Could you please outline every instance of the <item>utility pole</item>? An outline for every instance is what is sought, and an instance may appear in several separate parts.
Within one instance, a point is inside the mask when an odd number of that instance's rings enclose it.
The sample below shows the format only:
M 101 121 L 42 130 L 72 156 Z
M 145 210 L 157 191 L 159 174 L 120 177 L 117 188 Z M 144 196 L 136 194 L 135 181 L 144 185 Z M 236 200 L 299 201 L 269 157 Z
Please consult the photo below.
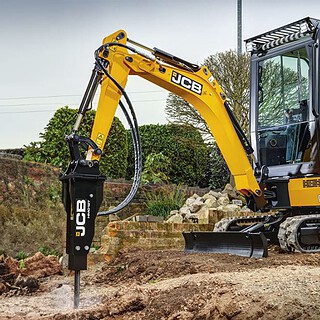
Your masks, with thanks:
M 242 54 L 242 0 L 237 0 L 237 51 L 238 55 Z

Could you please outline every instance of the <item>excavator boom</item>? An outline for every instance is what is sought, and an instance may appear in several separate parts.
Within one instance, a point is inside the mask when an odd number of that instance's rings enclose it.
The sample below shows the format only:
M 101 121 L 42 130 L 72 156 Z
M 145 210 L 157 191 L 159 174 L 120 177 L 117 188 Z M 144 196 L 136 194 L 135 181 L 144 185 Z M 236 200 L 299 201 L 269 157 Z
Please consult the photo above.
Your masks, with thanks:
M 129 46 L 126 31 L 120 30 L 103 39 L 103 44 L 99 49 L 97 60 L 101 68 L 105 63 L 104 74 L 102 79 L 101 90 L 95 121 L 92 131 L 91 138 L 100 149 L 104 146 L 113 118 L 123 92 L 118 87 L 124 88 L 129 75 L 137 75 L 183 98 L 196 108 L 207 123 L 219 147 L 234 178 L 238 191 L 247 196 L 252 196 L 263 199 L 263 194 L 255 176 L 246 151 L 252 154 L 253 150 L 243 146 L 244 134 L 240 138 L 239 128 L 234 123 L 230 116 L 230 112 L 226 97 L 221 88 L 207 67 L 200 67 L 156 48 L 152 49 L 152 57 Z M 99 159 L 99 156 L 93 156 L 88 159 Z M 262 200 L 261 207 L 265 204 Z M 129 43 L 137 43 L 129 40 Z

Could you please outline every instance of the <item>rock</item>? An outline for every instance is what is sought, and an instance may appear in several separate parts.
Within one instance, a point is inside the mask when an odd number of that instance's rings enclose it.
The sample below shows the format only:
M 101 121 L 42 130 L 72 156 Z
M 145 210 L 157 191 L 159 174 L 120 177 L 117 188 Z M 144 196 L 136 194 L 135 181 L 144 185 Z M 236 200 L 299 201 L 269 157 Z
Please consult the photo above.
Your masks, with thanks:
M 22 270 L 22 276 L 27 276 L 31 275 L 35 277 L 36 278 L 40 278 L 56 274 L 61 274 L 62 272 L 61 265 L 60 265 L 57 257 L 55 256 L 44 256 L 42 253 L 38 252 L 34 256 L 24 259 L 25 269 Z
M 228 194 L 228 195 L 230 199 L 231 200 L 237 198 L 238 194 L 236 190 L 232 185 L 228 183 L 225 187 L 223 191 L 221 192 L 224 194 Z
M 11 257 L 7 257 L 5 260 L 5 262 L 8 268 L 10 274 L 11 273 L 18 273 L 20 264 L 19 261 Z
M 26 289 L 27 292 L 34 292 L 38 290 L 40 286 L 39 280 L 32 276 L 24 277 L 23 277 L 20 275 L 19 275 L 14 284 L 14 286 Z
M 0 262 L 0 279 L 2 274 L 3 275 L 9 273 L 9 269 L 6 263 L 4 262 Z
M 191 213 L 195 213 L 196 212 L 204 205 L 204 201 L 202 197 L 201 199 L 200 197 L 198 198 L 189 206 Z
M 187 216 L 186 217 L 184 221 L 185 222 L 187 222 L 198 223 L 199 219 L 199 217 L 198 213 L 192 213 Z
M 189 206 L 199 198 L 200 198 L 195 192 L 192 196 L 187 199 L 185 204 L 188 206 Z
M 59 259 L 59 263 L 62 269 L 67 269 L 68 267 L 68 263 L 69 257 L 68 259 L 68 254 L 66 254 L 62 256 Z
M 224 206 L 224 211 L 230 211 L 239 212 L 241 208 L 242 207 L 237 206 L 239 205 L 232 204 L 228 204 Z
M 7 287 L 5 284 L 6 283 L 0 282 L 0 297 L 5 291 L 6 293 Z
M 218 205 L 218 203 L 215 197 L 212 196 L 212 198 L 209 198 L 205 200 L 205 205 L 206 203 L 207 207 L 212 208 L 216 208 Z
M 170 212 L 169 217 L 176 215 L 180 214 L 179 213 L 179 210 L 173 210 L 171 211 Z
M 196 194 L 196 193 L 187 199 L 185 203 L 178 211 L 176 210 L 172 211 L 167 222 L 181 223 L 181 218 L 185 222 L 197 222 L 201 224 L 213 223 L 225 216 L 233 216 L 233 213 L 238 216 L 245 199 L 240 195 L 237 192 L 235 188 L 233 188 L 231 184 L 227 184 L 222 192 L 210 191 L 201 197 Z M 209 213 L 209 209 L 211 209 L 211 213 Z M 247 213 L 247 209 L 243 211 Z
M 220 197 L 219 197 L 218 201 L 218 205 L 223 206 L 227 206 L 225 205 L 229 204 L 229 199 L 227 194 L 222 196 Z
M 38 290 L 40 286 L 39 278 L 56 274 L 62 274 L 61 267 L 56 256 L 45 256 L 39 252 L 33 256 L 23 260 L 23 269 L 20 268 L 20 261 L 19 261 L 8 256 L 4 261 L 0 263 L 0 295 L 3 293 L 11 295 L 20 294 L 24 294 L 34 292 Z
M 192 198 L 188 198 L 185 203 L 188 207 L 189 206 L 193 203 L 194 203 L 196 199 L 195 199 L 191 197 Z
M 178 212 L 180 212 L 178 213 L 184 217 L 189 214 L 191 213 L 191 212 L 190 208 L 186 205 L 184 205 L 184 206 L 180 208 Z
M 216 232 L 223 232 L 227 230 L 229 224 L 230 224 L 233 219 L 234 218 L 224 218 L 222 219 L 215 224 L 214 229 L 213 231 Z
M 183 217 L 179 214 L 175 214 L 173 215 L 166 220 L 167 223 L 182 223 L 183 221 Z
M 208 194 L 209 195 L 213 196 L 217 199 L 223 195 L 219 192 L 215 192 L 217 191 L 210 190 Z
M 210 192 L 206 194 L 203 196 L 203 198 L 205 201 L 209 199 L 216 199 L 219 197 L 216 197 L 210 194 Z
M 202 224 L 209 223 L 209 209 L 207 205 L 205 205 L 197 212 L 198 218 L 198 222 Z

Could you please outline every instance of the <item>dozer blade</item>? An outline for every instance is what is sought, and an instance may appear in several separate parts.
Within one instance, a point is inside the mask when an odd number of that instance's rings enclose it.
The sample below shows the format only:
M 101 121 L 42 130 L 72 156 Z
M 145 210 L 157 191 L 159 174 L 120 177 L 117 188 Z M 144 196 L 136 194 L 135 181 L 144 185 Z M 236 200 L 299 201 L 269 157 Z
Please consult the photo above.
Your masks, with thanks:
M 267 239 L 263 233 L 256 233 L 236 232 L 229 231 L 225 232 L 182 232 L 185 240 L 185 252 L 197 252 L 220 253 L 224 253 L 247 257 L 252 257 L 259 258 L 268 256 L 267 244 L 268 245 Z

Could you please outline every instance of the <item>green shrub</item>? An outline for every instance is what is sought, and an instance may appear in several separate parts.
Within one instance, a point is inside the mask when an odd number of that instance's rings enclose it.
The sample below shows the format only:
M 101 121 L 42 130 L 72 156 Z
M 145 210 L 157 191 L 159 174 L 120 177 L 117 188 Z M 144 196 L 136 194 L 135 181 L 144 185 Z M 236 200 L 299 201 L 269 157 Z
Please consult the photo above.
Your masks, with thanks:
M 177 210 L 181 208 L 185 201 L 186 196 L 181 187 L 175 186 L 163 185 L 160 189 L 154 190 L 145 193 L 146 199 L 146 208 L 147 206 L 146 213 L 148 215 L 161 216 L 167 218 L 172 210 Z
M 24 259 L 21 259 L 20 261 L 19 268 L 21 269 L 25 269 L 25 264 Z
M 50 248 L 46 246 L 42 246 L 38 248 L 38 251 L 41 253 L 46 256 L 51 255 L 59 256 L 59 252 L 55 249 Z
M 208 165 L 208 175 L 209 185 L 211 189 L 223 188 L 229 181 L 230 179 L 230 172 L 220 151 L 217 145 L 215 144 L 210 147 L 210 151 Z
M 16 254 L 15 259 L 19 260 L 23 260 L 27 258 L 28 256 L 24 251 L 20 251 Z

